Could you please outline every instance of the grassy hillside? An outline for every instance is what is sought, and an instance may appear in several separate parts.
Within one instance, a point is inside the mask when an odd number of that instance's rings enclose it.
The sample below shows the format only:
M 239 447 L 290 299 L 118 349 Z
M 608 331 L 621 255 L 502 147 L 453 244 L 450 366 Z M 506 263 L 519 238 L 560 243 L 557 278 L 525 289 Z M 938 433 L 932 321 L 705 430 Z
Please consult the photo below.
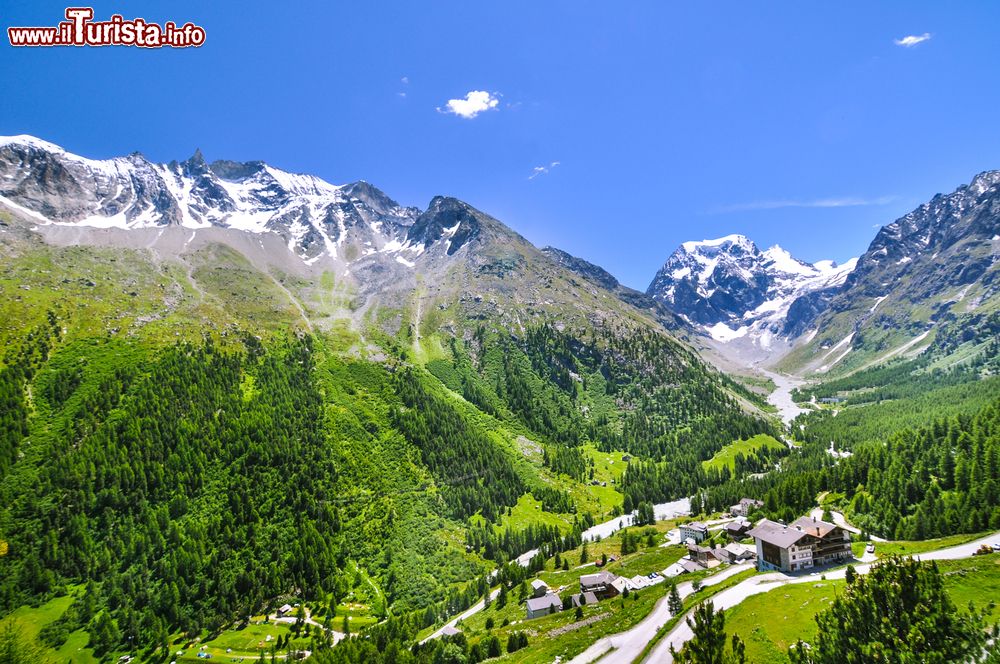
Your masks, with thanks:
M 573 327 L 560 320 L 569 307 L 553 309 L 529 327 L 513 321 L 519 296 L 538 286 L 515 281 L 497 253 L 485 252 L 476 273 L 493 313 L 475 301 L 460 305 L 445 291 L 418 290 L 400 308 L 383 301 L 345 319 L 357 306 L 352 289 L 327 273 L 311 278 L 286 274 L 248 259 L 231 246 L 209 244 L 171 258 L 142 249 L 49 246 L 12 226 L 1 244 L 0 401 L 4 426 L 0 440 L 0 614 L 28 621 L 32 640 L 44 624 L 57 623 L 44 640 L 48 653 L 82 649 L 104 659 L 127 651 L 151 660 L 204 643 L 217 654 L 260 641 L 262 614 L 287 601 L 304 604 L 332 630 L 347 615 L 405 645 L 418 631 L 469 606 L 486 591 L 486 574 L 504 561 L 541 545 L 549 554 L 579 545 L 579 531 L 642 501 L 683 495 L 701 480 L 689 472 L 731 440 L 769 431 L 771 425 L 742 409 L 751 396 L 709 368 L 644 315 L 548 266 L 555 290 L 585 293 L 574 305 Z M 324 649 L 328 633 L 317 627 L 311 635 L 270 633 L 282 648 Z M 538 260 L 530 248 L 514 246 L 526 262 Z
M 735 441 L 714 454 L 712 458 L 702 462 L 703 468 L 708 469 L 720 470 L 727 467 L 730 471 L 735 471 L 737 464 L 737 456 L 745 458 L 755 455 L 759 450 L 782 450 L 785 446 L 773 437 L 765 434 L 761 434 L 748 439 Z
M 816 582 L 784 586 L 769 592 L 750 597 L 726 613 L 726 630 L 728 635 L 737 634 L 745 641 L 747 661 L 762 664 L 786 664 L 790 661 L 787 655 L 788 647 L 800 639 L 808 642 L 815 634 L 817 628 L 813 618 L 818 612 L 828 607 L 838 592 L 843 593 L 844 581 L 821 580 L 817 577 Z M 937 563 L 945 580 L 945 587 L 955 605 L 964 608 L 971 604 L 978 609 L 985 609 L 994 604 L 989 614 L 994 622 L 1000 615 L 1000 609 L 995 606 L 995 600 L 1000 592 L 1000 557 L 992 555 L 956 561 L 944 561 Z

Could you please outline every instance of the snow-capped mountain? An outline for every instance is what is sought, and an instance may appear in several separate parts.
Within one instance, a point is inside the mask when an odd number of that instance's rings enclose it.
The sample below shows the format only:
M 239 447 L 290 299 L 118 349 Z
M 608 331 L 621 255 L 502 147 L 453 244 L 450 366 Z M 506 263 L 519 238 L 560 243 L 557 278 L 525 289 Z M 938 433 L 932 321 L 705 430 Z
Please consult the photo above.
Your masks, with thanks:
M 817 296 L 839 289 L 855 266 L 856 258 L 839 265 L 830 260 L 810 264 L 802 262 L 777 245 L 761 252 L 747 236 L 731 235 L 717 239 L 683 243 L 670 257 L 658 272 L 647 290 L 647 294 L 660 301 L 693 324 L 701 327 L 717 341 L 725 342 L 747 337 L 763 348 L 768 348 L 775 337 L 791 338 L 804 331 L 804 325 L 823 309 L 816 304 L 823 299 Z
M 290 173 L 261 162 L 205 161 L 200 152 L 182 163 L 154 164 L 138 153 L 106 160 L 92 160 L 70 153 L 56 145 L 30 136 L 0 137 L 0 200 L 45 224 L 128 229 L 175 226 L 193 229 L 227 228 L 254 233 L 273 233 L 282 236 L 289 249 L 309 264 L 325 256 L 345 263 L 376 253 L 392 254 L 397 262 L 408 266 L 435 242 L 448 243 L 447 252 L 452 253 L 475 232 L 474 216 L 461 205 L 441 203 L 452 199 L 435 199 L 427 211 L 401 206 L 365 181 L 336 186 L 314 176 Z

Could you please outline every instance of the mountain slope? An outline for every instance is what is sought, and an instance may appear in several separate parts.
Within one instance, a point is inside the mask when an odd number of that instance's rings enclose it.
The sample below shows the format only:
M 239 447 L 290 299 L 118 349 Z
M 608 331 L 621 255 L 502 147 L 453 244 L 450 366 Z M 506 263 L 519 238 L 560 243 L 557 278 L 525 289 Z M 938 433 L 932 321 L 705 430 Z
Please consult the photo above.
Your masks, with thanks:
M 997 312 L 1000 283 L 1000 171 L 984 172 L 949 195 L 939 195 L 880 230 L 838 293 L 830 299 L 826 310 L 816 318 L 813 337 L 782 362 L 785 369 L 841 373 L 894 357 L 919 351 L 938 337 L 964 337 L 963 343 L 986 340 Z
M 87 630 L 99 655 L 120 654 L 128 635 L 153 652 L 173 638 L 226 628 L 236 619 L 293 600 L 335 606 L 352 594 L 369 597 L 373 617 L 394 613 L 397 638 L 404 638 L 479 599 L 493 565 L 545 544 L 549 551 L 577 545 L 581 529 L 640 503 L 678 498 L 719 478 L 706 476 L 701 463 L 734 439 L 776 431 L 753 405 L 754 397 L 707 365 L 668 332 L 644 298 L 582 275 L 488 215 L 452 197 L 435 197 L 424 211 L 398 206 L 369 184 L 335 186 L 256 163 L 206 162 L 199 154 L 183 163 L 155 165 L 137 156 L 92 163 L 35 139 L 17 139 L 0 146 L 0 316 L 0 398 L 9 426 L 0 442 L 0 611 L 49 598 L 68 584 L 86 594 L 64 631 Z M 637 458 L 615 486 L 594 487 L 587 478 L 597 452 L 628 450 Z

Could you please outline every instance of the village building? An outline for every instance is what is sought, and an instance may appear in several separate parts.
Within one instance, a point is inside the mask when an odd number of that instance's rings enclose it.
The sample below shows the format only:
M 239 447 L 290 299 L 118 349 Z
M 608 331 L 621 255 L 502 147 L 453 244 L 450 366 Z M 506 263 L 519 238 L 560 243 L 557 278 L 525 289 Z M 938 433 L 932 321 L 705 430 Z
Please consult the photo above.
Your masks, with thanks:
M 753 549 L 737 542 L 731 542 L 717 552 L 723 556 L 725 560 L 731 564 L 736 564 L 743 561 L 753 559 L 755 555 Z
M 852 559 L 850 533 L 836 525 L 809 516 L 798 519 L 789 526 L 763 518 L 748 534 L 755 538 L 758 570 L 777 570 L 787 572 L 794 572 Z
M 668 578 L 674 578 L 686 572 L 685 568 L 679 563 L 674 563 L 669 566 L 661 571 L 661 575 Z
M 730 513 L 734 516 L 748 517 L 751 512 L 764 506 L 763 502 L 759 500 L 743 497 L 739 503 L 730 507 Z
M 706 525 L 700 522 L 690 522 L 692 523 L 682 524 L 679 527 L 681 542 L 685 542 L 690 539 L 697 543 L 705 540 L 708 536 L 708 529 Z
M 441 629 L 441 636 L 448 637 L 455 636 L 462 633 L 462 631 L 451 625 L 447 625 Z
M 571 603 L 574 608 L 586 605 L 596 604 L 599 601 L 595 594 L 591 592 L 584 593 L 578 593 L 571 596 Z
M 737 519 L 729 523 L 724 526 L 724 531 L 731 540 L 738 540 L 744 538 L 752 527 L 752 525 L 745 517 L 738 517 Z
M 711 554 L 712 550 L 711 548 L 689 543 L 687 546 L 688 554 L 688 559 L 697 563 L 705 567 L 707 567 L 708 560 L 713 558 Z
M 632 584 L 631 580 L 625 577 L 617 577 L 612 583 L 615 593 L 619 595 L 623 594 L 627 591 L 631 591 L 635 590 L 635 586 Z
M 532 598 L 528 599 L 526 603 L 526 615 L 527 619 L 532 619 L 556 613 L 562 609 L 562 600 L 557 594 L 551 593 L 542 597 Z
M 630 579 L 631 583 L 638 589 L 651 587 L 664 582 L 665 578 L 657 573 L 655 572 L 649 575 L 636 575 Z
M 539 579 L 536 579 L 531 582 L 532 593 L 532 597 L 536 598 L 543 597 L 549 592 L 549 588 L 547 584 L 543 581 Z
M 692 573 L 704 570 L 707 568 L 703 566 L 694 561 L 686 559 L 682 559 L 677 562 L 684 570 L 687 573 Z
M 688 559 L 697 563 L 703 567 L 710 568 L 717 566 L 722 562 L 729 562 L 722 553 L 722 546 L 712 547 L 706 547 L 690 543 L 687 545 L 688 553 Z
M 584 575 L 580 577 L 580 589 L 582 593 L 592 592 L 600 599 L 611 597 L 620 594 L 613 584 L 618 577 L 611 573 L 603 570 L 594 574 Z
M 277 617 L 283 617 L 290 613 L 293 609 L 293 607 L 287 603 L 278 608 L 277 613 Z

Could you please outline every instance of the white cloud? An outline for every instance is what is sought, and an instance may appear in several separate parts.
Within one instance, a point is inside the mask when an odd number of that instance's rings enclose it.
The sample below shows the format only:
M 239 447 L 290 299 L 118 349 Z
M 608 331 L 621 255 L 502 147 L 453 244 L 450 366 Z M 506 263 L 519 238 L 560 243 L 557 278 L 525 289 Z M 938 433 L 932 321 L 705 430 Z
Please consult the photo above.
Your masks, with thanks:
M 899 46 L 910 48 L 930 39 L 931 37 L 930 33 L 925 32 L 921 35 L 909 35 L 902 38 L 894 40 L 894 43 Z
M 547 174 L 553 169 L 559 166 L 561 162 L 557 161 L 553 161 L 547 166 L 537 166 L 533 168 L 531 173 L 528 177 L 529 181 L 541 175 Z
M 403 83 L 405 85 L 409 83 L 409 80 L 407 76 L 403 76 L 400 80 L 402 84 Z
M 499 98 L 497 94 L 491 93 L 484 91 L 471 91 L 466 94 L 465 99 L 451 99 L 447 101 L 444 108 L 438 108 L 437 111 L 444 113 L 450 113 L 468 119 L 474 118 L 479 114 L 484 111 L 496 109 L 499 103 Z
M 853 197 L 830 198 L 811 200 L 786 200 L 760 201 L 721 206 L 710 211 L 717 214 L 747 211 L 780 209 L 787 208 L 830 208 L 875 206 L 886 205 L 896 200 L 896 196 L 884 196 L 872 199 Z

